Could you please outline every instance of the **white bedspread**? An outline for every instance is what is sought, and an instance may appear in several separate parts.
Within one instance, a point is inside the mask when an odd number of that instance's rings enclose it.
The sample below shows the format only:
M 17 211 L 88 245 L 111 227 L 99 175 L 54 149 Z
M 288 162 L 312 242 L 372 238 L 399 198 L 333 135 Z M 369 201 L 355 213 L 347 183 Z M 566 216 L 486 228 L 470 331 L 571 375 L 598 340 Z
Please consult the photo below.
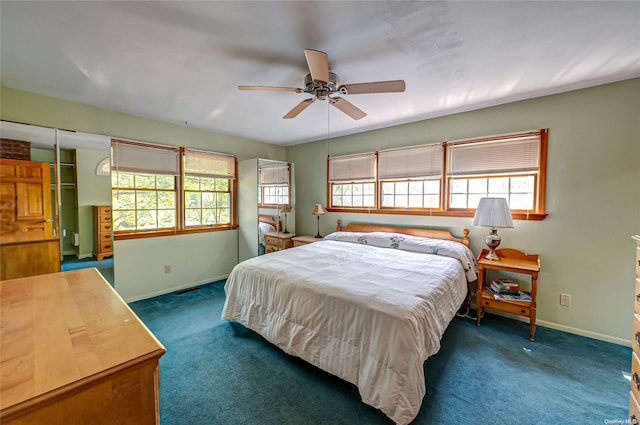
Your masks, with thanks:
M 439 350 L 442 335 L 466 296 L 467 284 L 464 267 L 460 260 L 449 257 L 341 241 L 326 240 L 250 259 L 239 264 L 234 268 L 225 285 L 226 300 L 222 315 L 223 320 L 234 320 L 255 331 L 283 350 L 358 386 L 363 402 L 379 409 L 398 424 L 408 424 L 417 415 L 426 391 L 423 366 L 426 359 Z

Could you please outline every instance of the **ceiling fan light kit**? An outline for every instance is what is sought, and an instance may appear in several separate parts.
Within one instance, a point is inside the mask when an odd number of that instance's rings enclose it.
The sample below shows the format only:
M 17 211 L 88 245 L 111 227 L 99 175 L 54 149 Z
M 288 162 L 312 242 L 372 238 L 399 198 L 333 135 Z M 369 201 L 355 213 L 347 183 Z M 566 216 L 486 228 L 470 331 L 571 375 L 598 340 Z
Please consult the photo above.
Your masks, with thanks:
M 328 100 L 330 104 L 355 120 L 365 117 L 366 113 L 342 97 L 336 94 L 346 95 L 401 92 L 405 91 L 405 80 L 398 80 L 360 83 L 340 85 L 338 75 L 329 70 L 328 55 L 324 52 L 305 48 L 304 52 L 310 72 L 304 78 L 304 88 L 268 86 L 237 86 L 241 90 L 280 91 L 300 93 L 308 93 L 314 97 L 305 99 L 283 116 L 284 120 L 294 118 L 317 100 Z

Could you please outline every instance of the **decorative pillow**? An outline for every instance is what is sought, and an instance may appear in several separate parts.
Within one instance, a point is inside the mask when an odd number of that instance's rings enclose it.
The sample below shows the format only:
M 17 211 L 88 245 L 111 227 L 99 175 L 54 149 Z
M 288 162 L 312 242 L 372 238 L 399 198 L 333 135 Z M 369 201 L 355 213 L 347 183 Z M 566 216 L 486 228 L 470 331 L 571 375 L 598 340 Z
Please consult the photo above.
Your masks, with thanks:
M 470 282 L 477 279 L 477 260 L 471 251 L 464 245 L 459 242 L 427 238 L 397 233 L 377 232 L 363 233 L 365 232 L 335 232 L 324 237 L 325 240 L 330 240 L 364 244 L 379 247 L 404 250 L 429 254 L 446 256 L 459 260 L 465 271 L 467 279 Z

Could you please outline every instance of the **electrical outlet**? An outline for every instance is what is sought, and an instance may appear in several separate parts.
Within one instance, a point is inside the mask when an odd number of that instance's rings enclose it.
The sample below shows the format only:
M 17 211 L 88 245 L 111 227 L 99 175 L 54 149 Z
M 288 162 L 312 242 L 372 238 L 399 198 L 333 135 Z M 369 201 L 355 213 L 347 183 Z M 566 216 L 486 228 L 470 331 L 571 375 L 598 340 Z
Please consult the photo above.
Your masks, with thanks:
M 560 305 L 563 306 L 567 306 L 567 307 L 571 306 L 571 295 L 563 293 L 561 293 L 560 296 Z
M 165 270 L 165 273 L 170 273 L 171 271 L 171 265 L 168 264 L 164 266 Z

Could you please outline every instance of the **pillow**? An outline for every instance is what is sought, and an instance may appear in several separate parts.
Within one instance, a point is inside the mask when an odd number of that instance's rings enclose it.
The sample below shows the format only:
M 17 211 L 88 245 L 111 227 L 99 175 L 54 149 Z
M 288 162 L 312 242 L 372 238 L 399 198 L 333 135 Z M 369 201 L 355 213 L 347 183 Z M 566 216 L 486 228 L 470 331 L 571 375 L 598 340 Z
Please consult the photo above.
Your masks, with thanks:
M 470 282 L 477 279 L 477 260 L 471 251 L 464 245 L 458 242 L 438 239 L 434 239 L 396 233 L 378 232 L 334 232 L 324 237 L 325 240 L 330 240 L 364 244 L 379 247 L 403 250 L 428 254 L 447 256 L 458 260 L 462 265 L 465 271 L 467 279 Z

